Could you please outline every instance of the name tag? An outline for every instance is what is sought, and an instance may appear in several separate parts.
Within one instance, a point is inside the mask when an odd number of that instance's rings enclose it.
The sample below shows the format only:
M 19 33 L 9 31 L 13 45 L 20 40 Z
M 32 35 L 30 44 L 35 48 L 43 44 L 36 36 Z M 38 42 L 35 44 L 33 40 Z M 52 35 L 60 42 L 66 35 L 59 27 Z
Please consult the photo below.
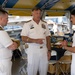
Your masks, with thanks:
M 31 24 L 30 29 L 33 29 L 35 27 L 32 25 Z

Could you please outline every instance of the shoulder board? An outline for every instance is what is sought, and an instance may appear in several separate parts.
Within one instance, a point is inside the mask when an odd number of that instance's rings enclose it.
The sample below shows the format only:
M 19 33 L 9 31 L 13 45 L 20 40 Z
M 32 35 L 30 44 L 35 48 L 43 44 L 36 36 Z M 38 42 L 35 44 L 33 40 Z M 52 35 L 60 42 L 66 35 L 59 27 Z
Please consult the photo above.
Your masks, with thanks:
M 27 23 L 31 21 L 30 19 L 29 21 L 25 21 L 25 23 Z
M 1 28 L 0 26 L 0 30 L 3 30 L 2 26 Z
M 48 23 L 46 21 L 42 20 L 43 22 Z

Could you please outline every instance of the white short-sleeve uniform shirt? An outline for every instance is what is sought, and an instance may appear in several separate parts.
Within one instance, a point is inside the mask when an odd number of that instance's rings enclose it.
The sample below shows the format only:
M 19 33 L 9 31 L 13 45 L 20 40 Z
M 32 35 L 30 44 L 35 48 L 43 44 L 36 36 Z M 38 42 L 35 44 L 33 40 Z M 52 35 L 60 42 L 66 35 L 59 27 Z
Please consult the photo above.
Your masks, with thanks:
M 49 36 L 50 36 L 50 32 L 48 28 L 47 23 L 41 20 L 40 21 L 38 25 L 34 20 L 32 20 L 24 24 L 21 34 L 21 36 L 27 36 L 33 39 L 37 39 L 41 38 L 45 40 L 43 40 L 44 42 L 42 45 L 46 47 L 46 37 Z M 30 45 L 36 46 L 40 46 L 40 44 L 32 43 L 28 43 L 30 47 Z
M 12 51 L 7 48 L 9 46 L 13 43 L 11 39 L 7 33 L 6 31 L 2 30 L 0 30 L 0 59 L 3 59 L 12 57 Z M 1 26 L 0 25 L 0 27 L 1 27 Z
M 71 70 L 71 75 L 75 75 L 75 53 L 72 53 L 72 59 Z M 75 34 L 74 32 L 73 38 L 73 42 L 72 47 L 75 47 Z

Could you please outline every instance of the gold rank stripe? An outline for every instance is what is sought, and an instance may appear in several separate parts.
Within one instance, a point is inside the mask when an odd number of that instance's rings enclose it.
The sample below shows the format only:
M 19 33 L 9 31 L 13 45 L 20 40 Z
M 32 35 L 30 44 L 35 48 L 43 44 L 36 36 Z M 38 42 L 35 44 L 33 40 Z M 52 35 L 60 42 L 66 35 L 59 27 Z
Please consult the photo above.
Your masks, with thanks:
M 1 26 L 0 29 L 1 30 L 3 30 Z

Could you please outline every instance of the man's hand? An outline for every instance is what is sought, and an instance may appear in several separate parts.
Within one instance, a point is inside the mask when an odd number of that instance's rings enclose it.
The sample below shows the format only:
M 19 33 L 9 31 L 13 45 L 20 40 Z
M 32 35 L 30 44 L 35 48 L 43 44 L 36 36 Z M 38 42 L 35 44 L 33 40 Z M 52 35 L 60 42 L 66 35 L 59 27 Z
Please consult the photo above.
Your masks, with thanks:
M 44 39 L 35 39 L 35 43 L 42 44 L 44 43 Z
M 66 40 L 62 41 L 64 42 L 61 42 L 62 47 L 68 46 L 66 45 L 68 44 Z
M 12 42 L 14 43 L 8 47 L 8 49 L 13 50 L 17 49 L 18 47 L 17 43 L 16 42 Z

